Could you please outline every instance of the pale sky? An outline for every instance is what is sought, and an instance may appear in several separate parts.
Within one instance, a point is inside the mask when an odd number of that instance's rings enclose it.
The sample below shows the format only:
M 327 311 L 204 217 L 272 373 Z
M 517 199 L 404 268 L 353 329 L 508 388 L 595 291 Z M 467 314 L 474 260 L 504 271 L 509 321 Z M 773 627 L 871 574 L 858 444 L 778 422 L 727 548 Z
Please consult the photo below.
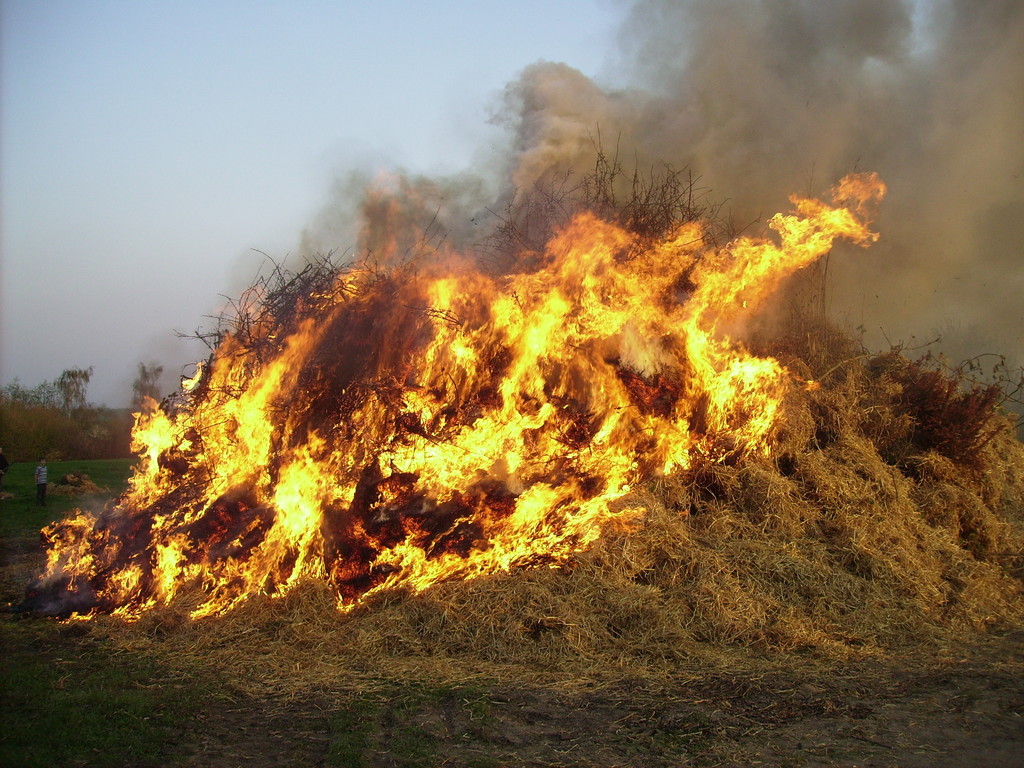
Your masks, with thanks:
M 172 374 L 205 351 L 176 337 L 209 326 L 225 294 L 235 296 L 265 261 L 259 250 L 281 260 L 294 252 L 302 230 L 325 205 L 333 181 L 355 167 L 441 174 L 463 171 L 502 138 L 487 119 L 504 86 L 536 60 L 562 61 L 599 81 L 624 10 L 616 0 L 431 0 L 171 1 L 121 0 L 2 0 L 0 151 L 2 246 L 0 253 L 0 384 L 37 385 L 71 367 L 94 367 L 88 400 L 114 407 L 127 405 L 137 362 L 159 362 Z
M 214 327 L 214 316 L 274 261 L 303 259 L 302 242 L 343 252 L 359 244 L 302 238 L 308 227 L 331 238 L 348 237 L 326 213 L 348 175 L 395 171 L 434 177 L 481 173 L 514 157 L 522 174 L 592 150 L 593 131 L 602 129 L 626 162 L 663 162 L 689 170 L 742 224 L 784 208 L 791 192 L 820 194 L 849 170 L 877 170 L 890 187 L 877 224 L 883 238 L 865 254 L 837 257 L 829 267 L 829 311 L 880 349 L 943 337 L 943 350 L 955 361 L 997 351 L 1024 362 L 1024 18 L 1020 0 L 216 0 L 0 0 L 0 387 L 16 379 L 30 388 L 72 367 L 94 367 L 89 401 L 114 407 L 128 405 L 138 362 L 163 364 L 168 393 L 183 369 L 208 351 L 175 335 Z M 520 144 L 490 121 L 511 82 L 521 85 Z

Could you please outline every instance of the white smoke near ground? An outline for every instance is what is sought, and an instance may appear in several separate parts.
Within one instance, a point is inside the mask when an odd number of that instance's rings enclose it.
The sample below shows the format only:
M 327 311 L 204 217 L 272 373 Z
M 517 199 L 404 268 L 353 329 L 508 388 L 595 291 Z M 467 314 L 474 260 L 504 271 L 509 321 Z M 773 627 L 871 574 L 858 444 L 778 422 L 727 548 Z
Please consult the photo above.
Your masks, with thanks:
M 922 344 L 942 335 L 942 351 L 954 360 L 996 351 L 1024 361 L 1024 5 L 1014 0 L 639 0 L 631 5 L 621 31 L 621 45 L 602 84 L 565 64 L 541 62 L 529 66 L 503 93 L 492 120 L 507 130 L 508 149 L 499 165 L 453 179 L 346 180 L 319 220 L 306 231 L 303 250 L 320 249 L 339 234 L 338 221 L 359 234 L 356 251 L 382 249 L 411 208 L 422 225 L 443 225 L 454 247 L 480 238 L 485 220 L 513 195 L 592 170 L 598 151 L 613 155 L 627 173 L 663 167 L 687 168 L 736 226 L 754 225 L 787 206 L 791 193 L 819 195 L 850 170 L 877 171 L 890 187 L 876 224 L 882 239 L 867 252 L 841 253 L 829 261 L 828 302 L 832 315 L 851 329 L 860 328 L 869 347 Z M 386 246 L 409 250 L 409 241 Z

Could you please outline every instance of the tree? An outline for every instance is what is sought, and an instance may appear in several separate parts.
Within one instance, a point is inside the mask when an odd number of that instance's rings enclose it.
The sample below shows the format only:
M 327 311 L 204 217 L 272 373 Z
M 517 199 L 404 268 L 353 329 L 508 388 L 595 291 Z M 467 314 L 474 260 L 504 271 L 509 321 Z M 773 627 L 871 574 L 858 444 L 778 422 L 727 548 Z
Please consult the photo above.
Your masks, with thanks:
M 148 365 L 140 362 L 137 369 L 137 375 L 133 383 L 132 410 L 140 409 L 147 398 L 159 400 L 159 380 L 163 370 L 163 366 L 153 363 Z
M 61 406 L 66 414 L 85 407 L 86 403 L 86 390 L 94 369 L 90 365 L 88 369 L 73 368 L 64 370 L 55 383 L 57 387 L 61 402 Z
M 20 379 L 16 377 L 12 381 L 0 388 L 0 404 L 17 404 L 25 406 L 33 406 L 55 409 L 59 407 L 60 397 L 55 383 L 46 381 L 32 388 L 25 387 L 21 384 Z
M 34 461 L 43 455 L 52 461 L 70 458 L 81 459 L 119 458 L 130 456 L 130 436 L 133 419 L 127 409 L 110 409 L 88 405 L 85 401 L 85 389 L 92 372 L 91 368 L 66 370 L 58 381 L 45 381 L 34 387 L 24 387 L 17 378 L 0 388 L 0 443 L 11 461 Z

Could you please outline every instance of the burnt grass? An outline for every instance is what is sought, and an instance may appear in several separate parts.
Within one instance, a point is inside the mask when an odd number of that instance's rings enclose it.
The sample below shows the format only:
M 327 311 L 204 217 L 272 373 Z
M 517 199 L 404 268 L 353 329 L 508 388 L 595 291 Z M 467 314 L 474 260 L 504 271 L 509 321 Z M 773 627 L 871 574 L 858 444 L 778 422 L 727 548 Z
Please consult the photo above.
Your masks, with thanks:
M 0 764 L 7 766 L 217 767 L 242 766 L 638 766 L 1019 766 L 1024 752 L 1024 630 L 977 636 L 957 644 L 875 660 L 838 663 L 796 653 L 751 660 L 750 652 L 738 654 L 735 667 L 679 669 L 676 675 L 654 679 L 628 678 L 585 690 L 540 682 L 534 676 L 521 682 L 474 680 L 465 684 L 405 682 L 382 678 L 376 684 L 318 690 L 286 697 L 252 695 L 218 669 L 166 667 L 159 660 L 109 645 L 85 622 L 60 623 L 51 618 L 10 611 L 43 558 L 38 532 L 5 524 L 0 549 L 0 598 L 8 608 L 0 617 L 3 654 L 0 696 Z M 0 512 L 22 515 L 21 500 L 0 500 Z

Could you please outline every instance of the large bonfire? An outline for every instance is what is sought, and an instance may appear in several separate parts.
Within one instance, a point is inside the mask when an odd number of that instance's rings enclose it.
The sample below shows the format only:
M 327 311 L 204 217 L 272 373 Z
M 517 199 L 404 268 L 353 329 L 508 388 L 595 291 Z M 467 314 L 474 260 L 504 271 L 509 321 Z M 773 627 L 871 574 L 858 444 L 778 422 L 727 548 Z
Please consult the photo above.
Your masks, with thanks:
M 840 240 L 866 246 L 876 239 L 869 220 L 886 187 L 873 173 L 843 178 L 828 201 L 794 198 L 794 211 L 769 220 L 773 235 L 714 244 L 701 220 L 680 221 L 650 237 L 584 210 L 573 215 L 541 249 L 523 249 L 499 270 L 463 253 L 383 269 L 364 260 L 336 269 L 306 270 L 244 306 L 180 395 L 140 415 L 133 438 L 140 460 L 126 493 L 98 514 L 82 513 L 45 530 L 49 551 L 45 573 L 31 585 L 25 607 L 61 615 L 113 614 L 131 618 L 171 605 L 185 605 L 193 618 L 226 613 L 246 602 L 285 596 L 304 583 L 326 584 L 342 612 L 396 590 L 415 596 L 432 587 L 540 568 L 565 571 L 615 560 L 619 582 L 642 592 L 647 605 L 618 611 L 642 611 L 652 637 L 697 628 L 692 636 L 755 640 L 852 636 L 845 614 L 887 600 L 880 583 L 919 613 L 948 617 L 960 594 L 960 619 L 983 624 L 1020 613 L 1013 561 L 998 561 L 1019 533 L 1002 515 L 1021 502 L 1021 453 L 993 411 L 994 389 L 959 391 L 954 383 L 894 354 L 873 359 L 854 353 L 814 365 L 813 340 L 796 354 L 758 355 L 729 335 L 784 279 L 822 257 Z M 523 632 L 594 623 L 550 602 L 517 624 Z M 669 620 L 650 612 L 675 599 L 686 618 Z M 1005 456 L 996 479 L 983 467 L 985 450 Z M 649 531 L 646 545 L 624 544 L 640 528 Z M 851 416 L 865 402 L 873 414 Z

